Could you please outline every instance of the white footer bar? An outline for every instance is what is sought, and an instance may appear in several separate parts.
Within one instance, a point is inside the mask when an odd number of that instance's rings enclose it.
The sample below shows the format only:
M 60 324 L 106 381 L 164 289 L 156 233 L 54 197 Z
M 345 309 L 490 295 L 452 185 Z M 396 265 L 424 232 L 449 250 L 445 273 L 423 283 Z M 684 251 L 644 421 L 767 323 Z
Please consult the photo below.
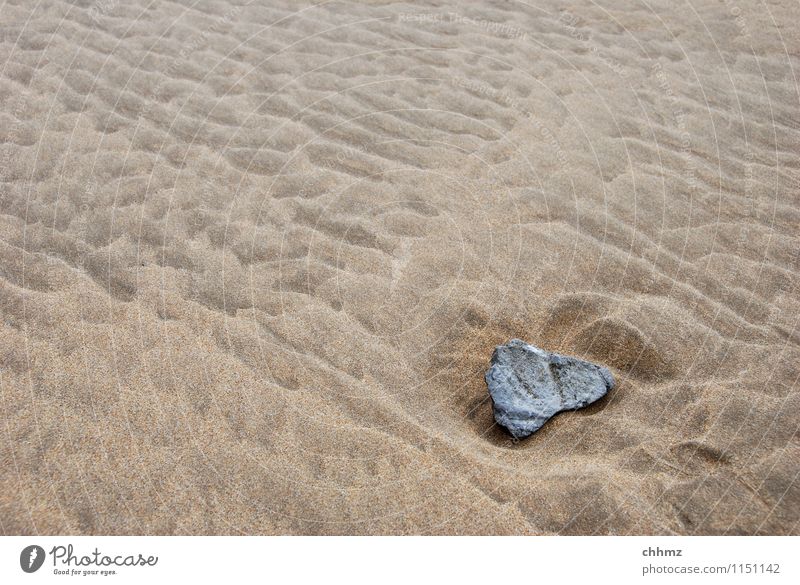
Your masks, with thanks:
M 195 579 L 214 582 L 226 579 L 277 583 L 346 581 L 348 585 L 411 582 L 471 583 L 508 582 L 537 585 L 549 580 L 556 584 L 564 579 L 609 580 L 616 582 L 800 583 L 797 558 L 800 547 L 800 537 L 42 537 L 0 537 L 0 583 L 172 583 Z

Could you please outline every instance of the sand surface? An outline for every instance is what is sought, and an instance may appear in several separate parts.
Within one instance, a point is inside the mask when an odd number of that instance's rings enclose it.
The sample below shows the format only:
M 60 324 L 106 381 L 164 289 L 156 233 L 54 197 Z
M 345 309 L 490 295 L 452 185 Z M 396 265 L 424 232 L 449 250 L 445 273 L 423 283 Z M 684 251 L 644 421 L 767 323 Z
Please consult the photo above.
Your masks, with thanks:
M 783 534 L 800 532 L 800 331 L 800 91 L 800 9 L 796 2 L 700 1 L 518 2 L 334 3 L 16 0 L 0 6 L 0 527 L 2 533 L 161 534 L 575 534 Z M 513 337 L 610 366 L 619 385 L 590 409 L 558 415 L 530 439 L 515 444 L 494 422 L 483 376 L 494 346 Z

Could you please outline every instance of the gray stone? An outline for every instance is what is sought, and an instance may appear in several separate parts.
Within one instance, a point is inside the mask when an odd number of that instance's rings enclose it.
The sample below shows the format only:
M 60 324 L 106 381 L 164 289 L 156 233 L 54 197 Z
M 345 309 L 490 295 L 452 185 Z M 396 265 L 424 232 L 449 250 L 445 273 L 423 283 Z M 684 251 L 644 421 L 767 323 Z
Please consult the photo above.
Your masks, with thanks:
M 517 339 L 513 339 L 506 344 L 496 347 L 491 360 L 491 365 L 484 376 L 493 402 L 494 419 L 518 439 L 525 438 L 541 428 L 547 420 L 559 412 L 566 410 L 574 410 L 587 406 L 604 396 L 614 385 L 613 376 L 608 369 L 583 360 L 548 352 Z

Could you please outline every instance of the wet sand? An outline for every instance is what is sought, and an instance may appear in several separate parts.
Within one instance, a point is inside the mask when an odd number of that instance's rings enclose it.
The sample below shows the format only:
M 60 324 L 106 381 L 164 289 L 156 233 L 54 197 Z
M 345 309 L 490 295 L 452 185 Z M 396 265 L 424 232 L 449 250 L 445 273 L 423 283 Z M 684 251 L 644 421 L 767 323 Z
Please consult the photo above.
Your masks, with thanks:
M 0 453 L 0 531 L 9 534 L 797 534 L 800 517 L 799 273 L 800 155 L 800 11 L 794 2 L 592 3 L 332 3 L 114 2 L 7 2 L 0 9 Z M 618 386 L 588 409 L 558 415 L 530 438 L 517 443 L 495 425 L 483 376 L 494 346 L 513 338 L 609 366 Z

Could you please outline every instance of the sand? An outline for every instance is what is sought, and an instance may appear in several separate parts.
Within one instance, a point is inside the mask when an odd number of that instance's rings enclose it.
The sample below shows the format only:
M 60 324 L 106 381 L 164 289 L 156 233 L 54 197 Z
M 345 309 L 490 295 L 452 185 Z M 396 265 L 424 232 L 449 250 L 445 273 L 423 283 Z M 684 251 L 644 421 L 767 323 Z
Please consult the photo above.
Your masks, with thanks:
M 335 3 L 52 0 L 4 3 L 0 9 L 0 429 L 0 531 L 10 534 L 798 534 L 800 530 L 800 331 L 800 159 L 800 10 L 794 1 L 607 2 Z M 559 415 L 526 441 L 516 442 L 495 425 L 483 376 L 494 346 L 514 338 L 609 366 L 619 383 L 603 400 L 584 410 Z

